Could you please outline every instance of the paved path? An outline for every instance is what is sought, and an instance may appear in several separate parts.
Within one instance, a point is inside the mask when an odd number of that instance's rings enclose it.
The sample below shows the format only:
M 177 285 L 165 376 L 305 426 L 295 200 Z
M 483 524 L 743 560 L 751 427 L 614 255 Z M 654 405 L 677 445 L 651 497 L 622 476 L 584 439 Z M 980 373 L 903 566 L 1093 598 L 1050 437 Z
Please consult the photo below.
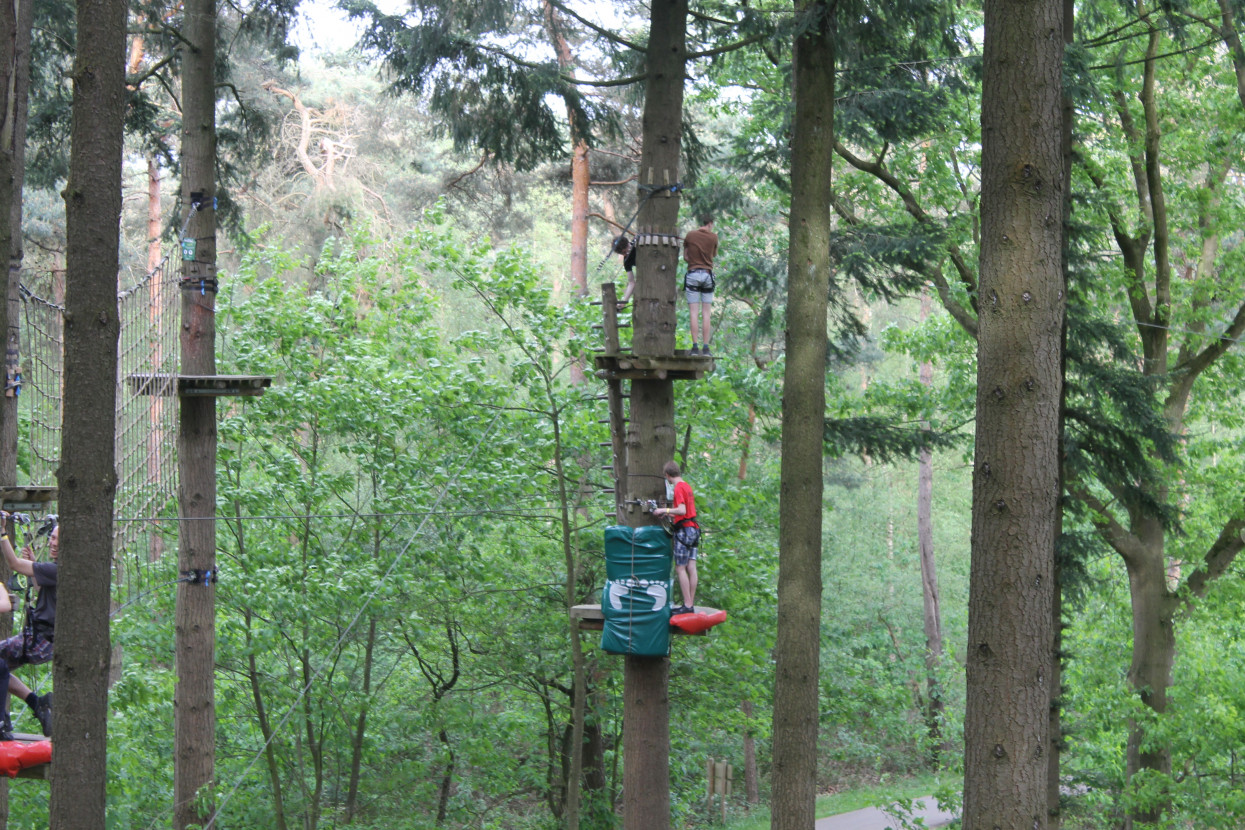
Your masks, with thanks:
M 896 818 L 890 816 L 877 808 L 872 807 L 816 820 L 815 830 L 884 830 L 901 826 Z M 944 826 L 956 817 L 952 814 L 940 809 L 936 800 L 932 796 L 919 799 L 926 806 L 914 814 L 924 819 L 926 828 L 934 828 Z

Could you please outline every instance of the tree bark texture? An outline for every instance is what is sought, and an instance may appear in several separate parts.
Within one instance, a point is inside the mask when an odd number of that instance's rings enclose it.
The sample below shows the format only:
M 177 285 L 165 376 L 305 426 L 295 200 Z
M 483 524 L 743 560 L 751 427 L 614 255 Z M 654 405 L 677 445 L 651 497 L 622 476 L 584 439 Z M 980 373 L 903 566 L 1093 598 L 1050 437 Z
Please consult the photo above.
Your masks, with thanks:
M 1064 176 L 1061 137 L 1062 0 L 1018 2 L 987 0 L 985 8 L 984 82 L 982 112 L 983 145 L 976 441 L 974 468 L 965 746 L 964 829 L 1047 828 L 1047 752 L 1049 745 L 1050 661 L 1055 530 L 1059 500 L 1058 428 L 1062 383 L 1062 332 L 1064 303 L 1062 256 Z
M 795 11 L 809 19 L 795 43 L 793 60 L 795 113 L 792 140 L 792 176 L 785 373 L 783 387 L 781 487 L 776 662 L 773 720 L 772 829 L 777 830 L 808 830 L 815 822 L 819 687 L 820 620 L 822 587 L 822 445 L 824 430 L 828 300 L 830 269 L 829 253 L 834 102 L 834 3 L 797 2 Z
M 675 299 L 677 295 L 679 248 L 672 238 L 679 235 L 678 220 L 680 197 L 667 188 L 679 183 L 683 90 L 686 67 L 686 32 L 687 0 L 658 0 L 651 5 L 651 25 L 647 59 L 647 84 L 642 126 L 643 133 L 638 190 L 636 288 L 633 298 L 633 353 L 640 355 L 673 355 L 676 331 Z
M 53 739 L 57 749 L 50 790 L 50 826 L 55 827 L 104 827 L 106 822 L 106 741 L 113 506 L 116 487 L 114 434 L 118 330 L 117 286 L 125 93 L 124 76 L 126 4 L 120 0 L 80 0 L 77 7 L 78 47 L 74 62 L 70 172 L 66 188 L 67 254 L 62 462 L 58 472 L 59 508 L 64 517 L 59 560 L 59 604 L 53 669 L 56 703 Z
M 0 110 L 0 215 L 10 217 L 7 229 L 0 225 L 0 251 L 8 251 L 9 258 L 6 299 L 0 330 L 6 332 L 5 387 L 0 402 L 0 484 L 16 484 L 18 428 L 18 406 L 20 387 L 20 336 L 21 304 L 19 290 L 24 250 L 22 233 L 24 166 L 29 84 L 31 40 L 34 2 L 20 0 L 6 6 L 0 16 Z
M 193 396 L 180 399 L 179 436 L 179 563 L 180 572 L 189 579 L 178 584 L 175 617 L 175 648 L 178 681 L 175 689 L 174 826 L 178 830 L 207 822 L 213 813 L 215 703 L 214 699 L 216 443 L 215 399 L 210 396 Z M 187 217 L 185 237 L 193 242 L 193 251 L 184 243 L 182 270 L 181 372 L 187 375 L 215 375 L 214 322 L 216 264 L 215 165 L 215 79 L 216 6 L 213 0 L 187 0 L 183 33 L 183 114 L 181 206 Z
M 676 329 L 675 288 L 678 247 L 674 243 L 680 199 L 667 187 L 678 182 L 681 145 L 683 87 L 685 74 L 687 0 L 655 0 L 651 5 L 645 106 L 643 112 L 637 243 L 637 285 L 633 300 L 633 350 L 636 354 L 673 355 Z M 668 658 L 630 656 L 624 657 L 624 830 L 666 830 L 670 828 Z M 616 486 L 627 499 L 665 499 L 662 465 L 674 458 L 675 443 L 673 382 L 669 380 L 633 380 L 631 386 L 626 468 Z M 625 513 L 629 525 L 652 524 L 652 515 L 632 510 Z
M 10 215 L 8 227 L 0 225 L 0 251 L 9 250 L 6 302 L 0 310 L 0 331 L 6 332 L 5 388 L 0 400 L 0 485 L 16 484 L 17 474 L 21 304 L 19 289 L 24 251 L 22 233 L 22 199 L 24 176 L 24 156 L 28 105 L 30 46 L 33 21 L 33 2 L 19 0 L 0 9 L 0 216 Z M 7 828 L 9 812 L 8 781 L 0 781 L 0 830 Z M 12 631 L 12 612 L 0 615 L 0 629 Z M 6 565 L 0 565 L 0 579 L 7 584 L 12 572 Z

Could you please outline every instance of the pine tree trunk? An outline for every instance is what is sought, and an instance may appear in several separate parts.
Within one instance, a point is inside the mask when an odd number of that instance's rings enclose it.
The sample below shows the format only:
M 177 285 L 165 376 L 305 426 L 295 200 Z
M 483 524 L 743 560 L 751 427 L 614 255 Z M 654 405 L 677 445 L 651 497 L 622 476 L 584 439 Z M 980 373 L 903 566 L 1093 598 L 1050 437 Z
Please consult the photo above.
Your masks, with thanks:
M 57 751 L 51 784 L 50 823 L 52 827 L 104 827 L 106 822 L 107 682 L 110 656 L 109 623 L 114 501 L 116 486 L 114 437 L 118 331 L 117 287 L 124 115 L 125 111 L 124 52 L 127 5 L 119 0 L 80 0 L 77 7 L 78 45 L 74 63 L 70 174 L 66 189 L 67 254 L 62 461 L 58 472 L 59 506 L 63 520 L 57 582 L 63 601 L 58 608 L 54 668 L 56 707 L 53 737 Z
M 1062 391 L 1062 331 L 1064 300 L 1062 270 L 1063 163 L 1061 139 L 1062 0 L 1022 3 L 988 0 L 985 5 L 982 185 L 976 442 L 974 475 L 965 733 L 964 829 L 1048 827 L 1046 752 L 1049 746 L 1051 607 L 1059 478 L 1059 407 Z
M 819 663 L 822 580 L 822 441 L 824 430 L 828 300 L 830 269 L 829 251 L 834 102 L 834 3 L 799 1 L 796 13 L 808 17 L 803 32 L 796 40 L 793 57 L 795 113 L 792 138 L 792 178 L 787 317 L 782 423 L 782 446 L 802 450 L 783 453 L 781 471 L 776 668 L 773 720 L 772 830 L 807 830 L 814 825 L 815 814 L 819 697 Z
M 6 6 L 0 20 L 0 118 L 0 215 L 9 217 L 7 229 L 0 223 L 0 251 L 9 251 L 5 320 L 0 321 L 0 331 L 7 331 L 7 349 L 5 359 L 5 389 L 0 401 L 0 484 L 16 484 L 18 428 L 18 379 L 21 368 L 20 336 L 21 306 L 19 291 L 24 250 L 22 231 L 25 142 L 29 96 L 30 55 L 34 3 L 27 0 Z
M 678 182 L 681 145 L 683 87 L 685 74 L 687 0 L 655 0 L 651 4 L 650 37 L 647 54 L 647 78 L 643 122 L 638 219 L 640 230 L 668 236 L 676 235 L 680 198 L 664 187 Z M 666 830 L 670 827 L 668 659 L 627 655 L 624 659 L 624 830 Z M 627 438 L 627 469 L 619 481 L 626 499 L 665 498 L 660 470 L 674 456 L 675 442 L 673 381 L 667 380 L 632 380 Z M 633 301 L 633 350 L 636 354 L 673 356 L 675 339 L 675 278 L 678 248 L 670 245 L 642 244 L 637 247 L 637 283 Z M 651 515 L 629 510 L 626 517 L 633 526 L 652 523 Z
M 179 425 L 179 511 L 184 520 L 179 524 L 179 570 L 195 579 L 177 585 L 175 645 L 178 681 L 175 690 L 174 827 L 178 830 L 205 823 L 215 812 L 209 790 L 214 778 L 215 747 L 214 742 L 215 586 L 209 575 L 215 574 L 216 434 L 215 399 L 211 396 L 181 397 Z M 216 261 L 215 166 L 215 61 L 216 15 L 214 0 L 187 0 L 183 33 L 183 116 L 181 209 L 187 218 L 185 236 L 194 245 L 183 250 L 181 370 L 184 375 L 215 375 L 214 326 Z
M 0 251 L 9 250 L 6 302 L 0 310 L 5 316 L 0 322 L 0 331 L 6 332 L 5 389 L 0 399 L 0 485 L 16 485 L 18 444 L 18 375 L 21 369 L 21 319 L 20 282 L 24 251 L 22 232 L 22 200 L 24 180 L 24 157 L 28 104 L 30 51 L 34 2 L 19 0 L 0 9 L 0 160 L 0 216 L 8 215 L 11 219 L 7 227 L 0 225 Z M 0 781 L 0 830 L 7 828 L 9 801 L 8 780 Z M 12 631 L 12 613 L 0 614 L 0 630 Z M 7 584 L 11 572 L 6 563 L 0 563 L 0 579 Z

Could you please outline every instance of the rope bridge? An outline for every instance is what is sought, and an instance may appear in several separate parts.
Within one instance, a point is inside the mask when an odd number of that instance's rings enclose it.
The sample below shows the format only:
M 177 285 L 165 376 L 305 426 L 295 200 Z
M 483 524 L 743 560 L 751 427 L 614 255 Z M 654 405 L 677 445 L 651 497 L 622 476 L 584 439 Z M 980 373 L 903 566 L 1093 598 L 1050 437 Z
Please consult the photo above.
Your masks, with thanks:
M 120 322 L 116 400 L 115 462 L 118 481 L 115 505 L 114 548 L 118 582 L 126 587 L 126 594 L 143 590 L 151 562 L 159 557 L 161 540 L 144 520 L 163 515 L 176 495 L 179 345 L 180 301 L 178 293 L 181 261 L 170 255 L 133 285 L 117 291 Z M 19 428 L 29 439 L 19 450 L 19 476 L 25 473 L 31 486 L 55 487 L 61 448 L 63 392 L 63 353 L 64 271 L 27 275 L 21 288 L 23 365 L 25 371 L 19 397 Z M 126 387 L 126 377 L 138 373 L 151 375 L 161 387 L 139 396 Z

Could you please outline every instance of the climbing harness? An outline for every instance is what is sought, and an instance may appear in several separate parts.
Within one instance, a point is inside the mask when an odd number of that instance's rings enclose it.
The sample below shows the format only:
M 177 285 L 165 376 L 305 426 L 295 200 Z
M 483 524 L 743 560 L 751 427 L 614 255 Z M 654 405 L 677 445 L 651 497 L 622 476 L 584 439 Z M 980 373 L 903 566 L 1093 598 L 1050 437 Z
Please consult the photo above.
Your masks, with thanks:
M 692 291 L 700 293 L 711 293 L 715 290 L 716 283 L 713 272 L 706 269 L 691 269 L 685 274 L 683 288 L 687 291 Z M 688 279 L 694 273 L 701 273 L 708 274 L 709 278 L 707 283 L 691 284 Z

